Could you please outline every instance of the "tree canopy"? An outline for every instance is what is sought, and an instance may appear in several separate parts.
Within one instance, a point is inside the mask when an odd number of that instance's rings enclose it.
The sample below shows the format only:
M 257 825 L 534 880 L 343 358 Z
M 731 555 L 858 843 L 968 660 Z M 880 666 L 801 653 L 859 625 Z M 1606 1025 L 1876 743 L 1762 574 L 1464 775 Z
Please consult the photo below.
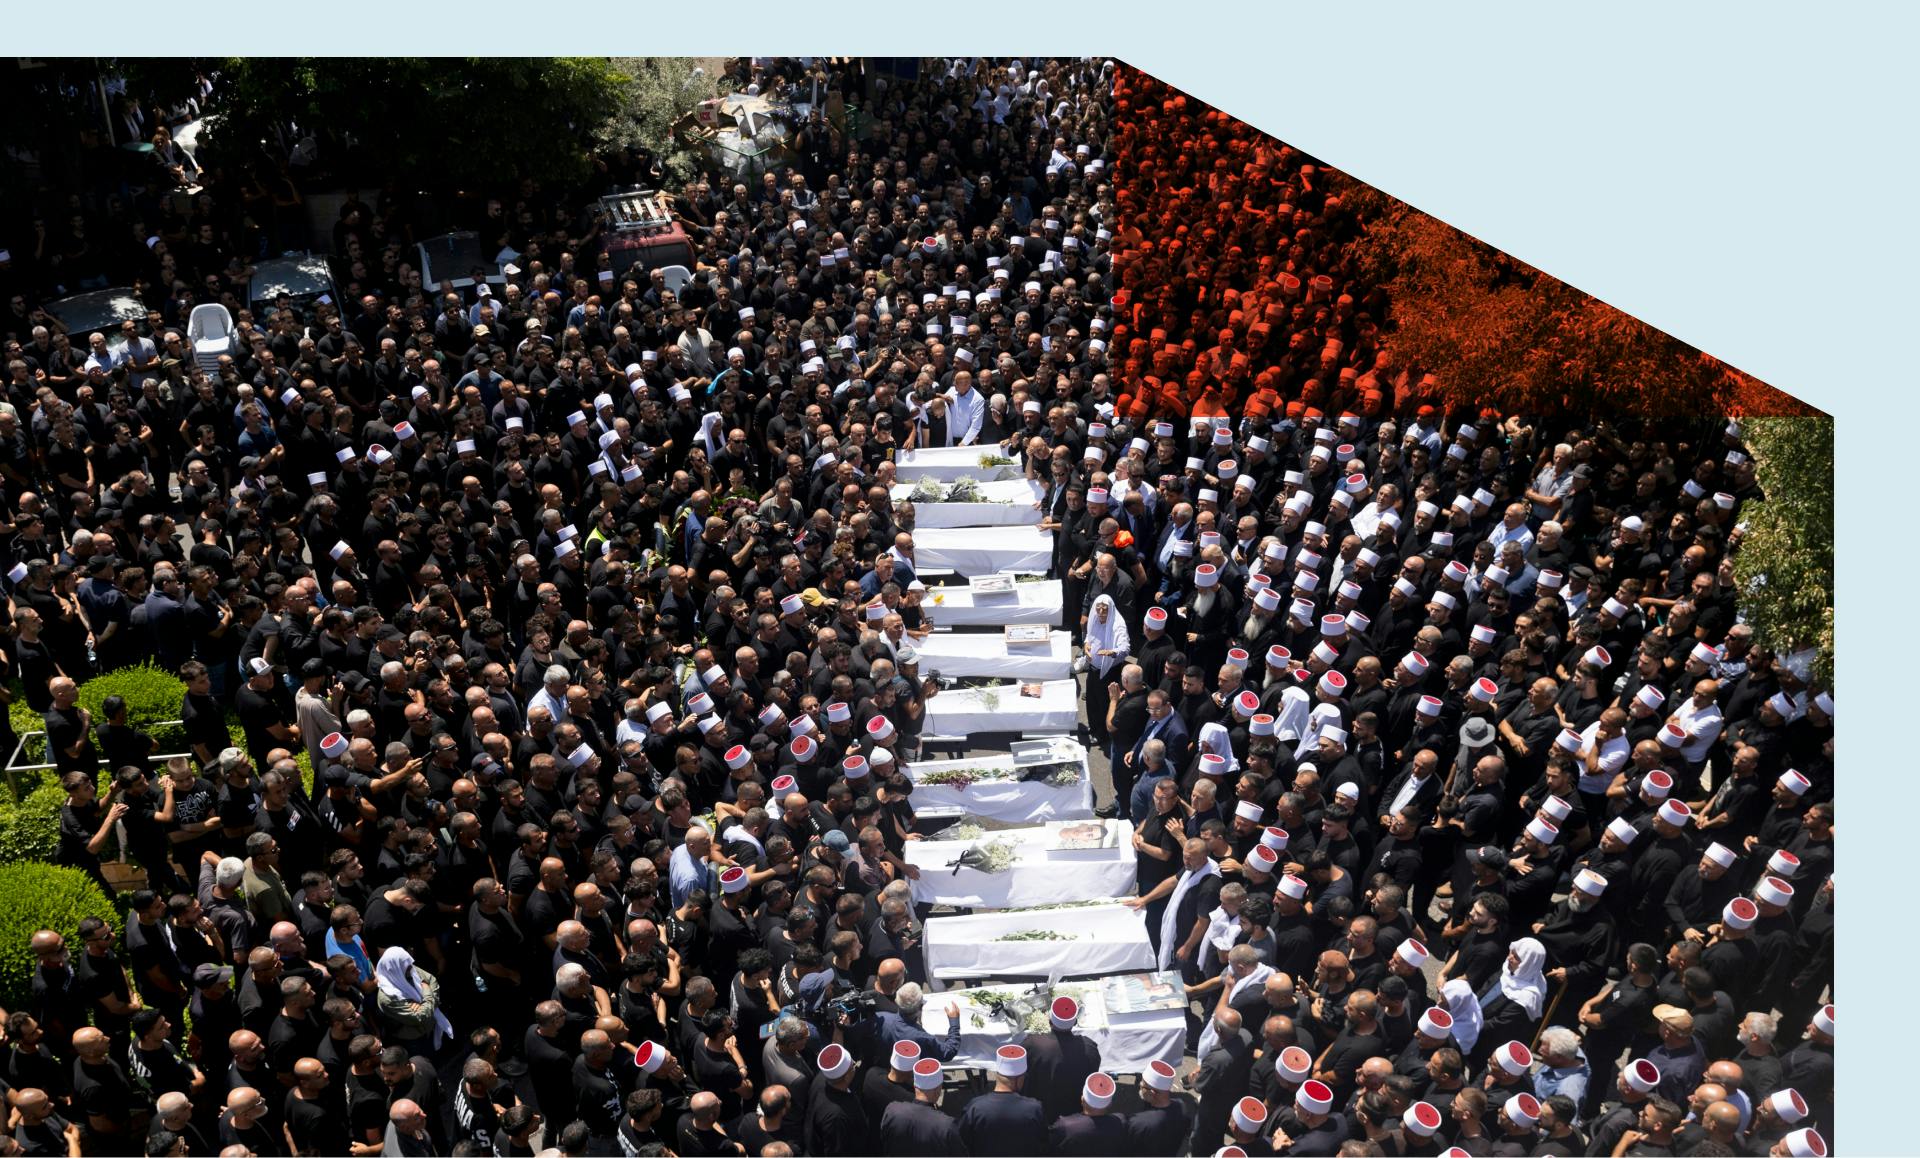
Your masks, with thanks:
M 1741 435 L 1752 455 L 1764 501 L 1749 502 L 1742 511 L 1747 530 L 1736 558 L 1736 574 L 1742 586 L 1741 606 L 1759 641 L 1784 654 L 1816 647 L 1815 678 L 1830 688 L 1833 680 L 1834 480 L 1834 427 L 1832 418 L 1760 418 L 1743 421 Z
M 380 174 L 428 190 L 455 190 L 494 185 L 523 176 L 561 184 L 587 176 L 597 129 L 625 99 L 629 80 L 608 58 L 234 58 L 217 61 L 128 61 L 121 65 L 131 88 L 165 100 L 189 86 L 196 67 L 219 73 L 202 145 L 217 159 L 251 160 L 262 150 L 283 154 L 290 145 L 282 130 L 290 122 L 334 149 L 355 154 Z
M 1510 413 L 1629 413 L 1652 417 L 1739 414 L 1809 414 L 1818 412 L 1685 343 L 1402 202 L 1371 191 L 1356 208 L 1366 227 L 1347 255 L 1368 282 L 1383 285 L 1390 303 L 1387 321 L 1397 366 L 1436 375 L 1449 401 L 1464 407 L 1494 406 Z

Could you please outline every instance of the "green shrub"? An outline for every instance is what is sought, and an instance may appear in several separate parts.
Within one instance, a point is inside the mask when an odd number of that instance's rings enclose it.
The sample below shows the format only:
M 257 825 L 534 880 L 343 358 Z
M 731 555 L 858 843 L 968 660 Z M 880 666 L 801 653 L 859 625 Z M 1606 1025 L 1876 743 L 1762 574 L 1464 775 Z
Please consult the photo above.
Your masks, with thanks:
M 7 808 L 0 818 L 0 866 L 54 861 L 58 852 L 60 815 L 66 796 L 56 781 L 49 779 L 31 792 L 17 805 Z
M 99 917 L 119 929 L 115 908 L 98 885 L 78 869 L 42 864 L 0 864 L 0 1006 L 14 1010 L 30 1008 L 32 976 L 36 966 L 30 944 L 33 933 L 50 928 L 62 934 L 75 954 L 81 951 L 77 938 L 77 926 L 86 917 Z
M 120 695 L 127 701 L 127 726 L 147 733 L 159 742 L 158 753 L 181 752 L 185 746 L 185 729 L 177 723 L 165 723 L 179 719 L 186 690 L 184 683 L 175 675 L 149 664 L 117 669 L 88 681 L 79 688 L 79 705 L 91 712 L 96 722 L 104 722 L 105 716 L 101 706 L 109 695 Z

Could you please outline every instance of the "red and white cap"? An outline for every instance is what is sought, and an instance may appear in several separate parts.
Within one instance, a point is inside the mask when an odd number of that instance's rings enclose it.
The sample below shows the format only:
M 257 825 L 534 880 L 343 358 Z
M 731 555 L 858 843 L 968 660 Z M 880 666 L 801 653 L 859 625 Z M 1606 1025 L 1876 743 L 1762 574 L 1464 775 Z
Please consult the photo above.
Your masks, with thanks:
M 817 727 L 813 717 L 804 713 L 791 719 L 788 724 L 790 733 L 800 736 L 810 735 Z
M 921 1049 L 918 1043 L 910 1040 L 902 1040 L 894 1044 L 891 1052 L 890 1065 L 893 1070 L 904 1072 L 912 1070 L 916 1062 L 920 1059 Z
M 1788 1134 L 1782 1139 L 1782 1143 L 1787 1149 L 1787 1153 L 1795 1158 L 1826 1158 L 1829 1152 L 1824 1137 L 1816 1130 L 1810 1127 L 1804 1127 Z
M 1612 834 L 1615 838 L 1624 844 L 1631 845 L 1637 838 L 1640 832 L 1624 817 L 1615 817 L 1607 826 L 1605 831 Z
M 771 727 L 785 718 L 785 711 L 777 704 L 769 704 L 757 714 L 757 721 L 764 726 Z
M 1243 1148 L 1233 1145 L 1219 1147 L 1213 1154 L 1211 1158 L 1247 1158 L 1247 1153 Z
M 1464 564 L 1456 560 L 1448 563 L 1443 570 L 1444 577 L 1455 582 L 1463 582 L 1469 577 L 1469 568 Z
M 1570 754 L 1577 754 L 1585 744 L 1582 735 L 1578 730 L 1570 728 L 1565 728 L 1556 736 L 1555 743 L 1556 747 Z
M 1275 736 L 1277 731 L 1277 721 L 1275 717 L 1266 713 L 1256 713 L 1249 722 L 1249 733 L 1253 736 Z
M 333 732 L 326 735 L 321 742 L 321 750 L 324 755 L 331 758 L 337 758 L 346 753 L 349 747 L 349 741 L 340 732 Z
M 1249 870 L 1272 874 L 1279 865 L 1279 855 L 1272 849 L 1263 844 L 1255 846 L 1249 853 L 1246 866 Z
M 1443 1123 L 1443 1116 L 1437 1108 L 1425 1101 L 1416 1101 L 1402 1114 L 1402 1121 L 1407 1130 L 1414 1135 L 1423 1138 L 1430 1137 L 1437 1132 Z
M 1590 869 L 1583 869 L 1574 877 L 1573 886 L 1580 891 L 1590 896 L 1600 897 L 1608 886 L 1608 880 L 1602 875 Z
M 869 767 L 866 758 L 854 753 L 842 759 L 841 765 L 843 776 L 847 779 L 852 780 L 865 778 L 869 772 Z
M 1453 1019 L 1445 1009 L 1435 1006 L 1425 1011 L 1418 1020 L 1418 1033 L 1431 1038 L 1445 1040 L 1451 1036 L 1453 1028 Z
M 1629 614 L 1631 609 L 1625 604 L 1613 597 L 1609 597 L 1603 602 L 1601 609 L 1617 619 L 1623 619 Z
M 1829 1036 L 1835 1036 L 1835 1008 L 1832 1004 L 1828 1004 L 1815 1011 L 1811 1022 L 1817 1030 Z
M 1150 628 L 1164 629 L 1168 618 L 1168 612 L 1162 607 L 1157 606 L 1148 609 L 1145 616 L 1146 625 Z
M 783 597 L 779 604 L 782 615 L 788 615 L 798 613 L 804 609 L 804 603 L 802 597 L 796 593 Z
M 1543 845 L 1552 845 L 1559 835 L 1559 828 L 1551 822 L 1540 816 L 1536 816 L 1525 826 L 1525 832 Z
M 1247 800 L 1240 800 L 1235 805 L 1234 814 L 1237 819 L 1244 819 L 1257 825 L 1264 817 L 1264 809 L 1257 801 Z
M 703 691 L 692 693 L 686 700 L 686 706 L 691 714 L 702 715 L 712 711 L 714 706 L 711 696 Z
M 1673 777 L 1662 769 L 1655 769 L 1644 777 L 1641 784 L 1641 792 L 1650 798 L 1664 800 L 1670 793 L 1674 785 Z
M 1557 590 L 1564 584 L 1564 576 L 1561 572 L 1549 569 L 1540 571 L 1536 581 L 1537 586 L 1542 590 Z
M 1444 702 L 1438 697 L 1430 695 L 1424 695 L 1415 703 L 1415 710 L 1419 715 L 1431 718 L 1438 718 L 1444 707 Z
M 1339 652 L 1326 641 L 1322 640 L 1316 643 L 1311 650 L 1310 655 L 1324 664 L 1331 665 L 1339 660 Z
M 1300 1083 L 1310 1075 L 1313 1061 L 1312 1057 L 1300 1046 L 1289 1046 L 1282 1051 L 1276 1063 L 1276 1070 L 1283 1079 L 1291 1083 Z
M 1260 846 L 1275 852 L 1283 851 L 1288 847 L 1289 835 L 1284 828 L 1276 826 L 1269 826 L 1262 832 L 1259 842 Z
M 1234 711 L 1242 718 L 1250 718 L 1259 711 L 1260 703 L 1259 696 L 1251 690 L 1239 692 L 1234 701 Z
M 1224 756 L 1211 752 L 1201 754 L 1199 765 L 1199 769 L 1203 775 L 1219 777 L 1226 775 L 1228 770 L 1227 762 Z
M 852 1065 L 852 1057 L 844 1047 L 838 1044 L 831 1044 L 820 1050 L 816 1060 L 819 1072 L 830 1080 L 839 1078 L 848 1072 Z
M 1566 800 L 1556 796 L 1550 795 L 1541 800 L 1539 812 L 1557 824 L 1565 821 L 1571 813 L 1571 804 Z
M 1054 999 L 1049 1010 L 1049 1019 L 1054 1028 L 1065 1029 L 1073 1027 L 1077 1022 L 1080 1012 L 1079 1003 L 1071 997 L 1063 996 Z
M 889 739 L 894 735 L 895 729 L 891 721 L 883 716 L 876 716 L 868 722 L 866 729 L 868 736 L 878 742 L 883 742 Z
M 1094 1109 L 1103 1109 L 1111 1104 L 1117 1088 L 1115 1081 L 1109 1074 L 1097 1071 L 1088 1076 L 1083 1084 L 1082 1099 L 1087 1106 Z
M 1218 568 L 1214 565 L 1210 564 L 1202 564 L 1195 569 L 1194 576 L 1195 585 L 1200 588 L 1211 588 L 1217 585 L 1219 578 Z
M 751 754 L 744 745 L 736 744 L 727 750 L 724 759 L 729 769 L 738 770 L 751 762 Z
M 775 778 L 770 785 L 771 792 L 777 795 L 791 793 L 797 789 L 797 781 L 791 774 L 784 774 Z
M 1540 1101 L 1533 1095 L 1522 1091 L 1506 1101 L 1503 1107 L 1509 1118 L 1516 1124 L 1522 1126 L 1531 1126 L 1538 1122 L 1541 1111 Z
M 1811 781 L 1796 770 L 1789 769 L 1778 778 L 1777 783 L 1786 788 L 1797 797 L 1805 794 L 1811 787 Z
M 943 1084 L 942 1064 L 936 1058 L 926 1057 L 913 1063 L 913 1084 L 917 1090 L 938 1090 Z
M 1688 740 L 1688 735 L 1685 729 L 1676 723 L 1669 721 L 1661 729 L 1657 737 L 1663 747 L 1674 749 L 1682 748 Z
M 1470 1152 L 1460 1147 L 1454 1146 L 1441 1152 L 1440 1158 L 1474 1158 Z M 1455 447 L 1449 447 L 1449 452 L 1459 448 Z
M 734 894 L 744 891 L 751 883 L 746 870 L 736 866 L 722 871 L 719 878 L 722 890 L 727 894 Z
M 1645 1057 L 1630 1061 L 1623 1071 L 1623 1079 L 1630 1088 L 1640 1093 L 1651 1093 L 1658 1088 L 1662 1075 L 1656 1063 Z
M 646 1040 L 635 1047 L 635 1062 L 639 1069 L 649 1074 L 657 1071 L 669 1057 L 669 1052 L 664 1045 Z M 823 1062 L 822 1069 L 826 1068 Z
M 1156 1090 L 1166 1091 L 1171 1089 L 1176 1076 L 1176 1070 L 1163 1060 L 1155 1059 L 1148 1063 L 1147 1069 L 1142 1072 L 1140 1078 L 1142 1084 Z
M 1797 1090 L 1790 1087 L 1777 1090 L 1767 1098 L 1767 1103 L 1784 1124 L 1793 1125 L 1805 1119 L 1810 1111 L 1807 1103 Z
M 994 1071 L 997 1075 L 1005 1077 L 1019 1077 L 1027 1072 L 1027 1052 L 1024 1047 L 1016 1044 L 1009 1044 L 998 1047 L 995 1057 Z
M 1791 903 L 1794 893 L 1793 885 L 1776 876 L 1767 876 L 1762 879 L 1754 890 L 1754 898 L 1759 902 L 1779 907 L 1785 907 Z
M 1281 645 L 1275 644 L 1269 648 L 1266 654 L 1266 661 L 1271 667 L 1284 669 L 1289 666 L 1292 657 L 1290 650 Z
M 872 751 L 869 759 L 872 766 L 878 768 L 888 766 L 894 763 L 894 754 L 887 748 L 877 748 Z
M 1683 828 L 1693 819 L 1690 807 L 1680 800 L 1668 799 L 1661 804 L 1656 813 L 1658 818 L 1668 824 L 1678 828 Z
M 1730 849 L 1716 841 L 1709 844 L 1704 853 L 1705 857 L 1724 868 L 1731 868 L 1737 858 L 1735 853 Z
M 1269 586 L 1261 586 L 1254 596 L 1254 603 L 1259 609 L 1269 612 L 1275 611 L 1279 607 L 1280 599 L 1278 592 Z
M 1659 689 L 1651 685 L 1643 685 L 1636 694 L 1635 700 L 1650 710 L 1656 711 L 1662 707 L 1666 698 L 1665 694 Z
M 1333 1091 L 1329 1086 L 1317 1080 L 1310 1079 L 1302 1084 L 1295 1095 L 1295 1105 L 1304 1112 L 1322 1114 L 1330 1110 L 1333 1103 Z
M 1588 649 L 1582 657 L 1582 661 L 1593 666 L 1604 669 L 1612 666 L 1612 658 L 1609 652 L 1602 646 L 1597 645 Z
M 664 701 L 655 701 L 646 708 L 645 717 L 650 724 L 658 722 L 662 718 L 670 717 L 672 713 L 672 706 Z
M 1482 703 L 1492 703 L 1498 692 L 1497 684 L 1490 678 L 1481 677 L 1471 687 L 1469 693 L 1471 698 Z
M 1347 632 L 1347 624 L 1346 617 L 1341 614 L 1329 614 L 1320 618 L 1320 631 L 1323 636 L 1329 638 L 1338 638 L 1344 636 Z
M 1266 1105 L 1258 1098 L 1247 1096 L 1241 1098 L 1236 1104 L 1232 1113 L 1232 1123 L 1235 1130 L 1245 1134 L 1256 1134 L 1260 1132 L 1267 1117 Z
M 1409 580 L 1403 577 L 1395 580 L 1393 590 L 1408 599 L 1414 599 L 1419 593 L 1419 588 Z
M 1507 1042 L 1494 1051 L 1493 1059 L 1507 1074 L 1518 1077 L 1529 1071 L 1533 1063 L 1533 1056 L 1526 1045 L 1516 1040 Z
M 836 723 L 849 721 L 851 717 L 851 707 L 844 702 L 840 701 L 833 701 L 826 704 L 826 713 L 829 721 Z
M 1410 651 L 1401 658 L 1400 665 L 1405 667 L 1410 673 L 1416 676 L 1424 676 L 1428 670 L 1429 662 L 1426 657 L 1417 652 Z
M 1236 647 L 1230 649 L 1227 654 L 1226 662 L 1230 665 L 1243 670 L 1250 664 L 1250 654 L 1244 649 Z M 1274 600 L 1277 604 L 1277 595 Z
M 1774 852 L 1769 858 L 1767 866 L 1772 873 L 1784 879 L 1792 879 L 1797 873 L 1801 865 L 1800 859 L 1783 848 Z
M 1721 652 L 1716 648 L 1703 642 L 1695 644 L 1690 653 L 1690 658 L 1708 666 L 1718 662 L 1721 658 Z
M 809 736 L 801 735 L 792 740 L 788 747 L 795 760 L 802 764 L 811 763 L 816 754 L 817 744 Z
M 1757 920 L 1759 913 L 1758 908 L 1752 900 L 1742 897 L 1735 897 L 1723 907 L 1722 922 L 1733 929 L 1742 930 L 1748 929 Z
M 1409 937 L 1400 942 L 1395 951 L 1395 955 L 1409 966 L 1416 969 L 1422 968 L 1430 957 L 1430 952 L 1424 944 L 1413 938 Z
M 1294 900 L 1303 900 L 1309 892 L 1307 882 L 1291 873 L 1280 878 L 1277 887 L 1279 892 Z
M 1476 625 L 1471 632 L 1471 639 L 1490 646 L 1498 640 L 1498 634 L 1492 627 L 1485 625 Z

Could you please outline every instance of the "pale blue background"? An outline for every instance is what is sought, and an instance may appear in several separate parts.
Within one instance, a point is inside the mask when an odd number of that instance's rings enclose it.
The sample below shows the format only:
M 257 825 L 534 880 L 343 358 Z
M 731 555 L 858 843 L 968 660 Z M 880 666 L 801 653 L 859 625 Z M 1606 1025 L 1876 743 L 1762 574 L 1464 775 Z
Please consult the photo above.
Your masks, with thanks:
M 1784 4 L 1423 5 L 1014 4 L 782 3 L 529 5 L 462 2 L 447 4 L 226 5 L 217 3 L 20 6 L 8 15 L 9 54 L 367 52 L 369 47 L 439 53 L 938 54 L 1114 54 L 1836 415 L 1839 427 L 1841 644 L 1849 680 L 1838 696 L 1852 782 L 1874 778 L 1873 799 L 1851 797 L 1844 849 L 1851 885 L 1876 888 L 1842 925 L 1841 972 L 1849 979 L 1848 1033 L 1839 1053 L 1845 1153 L 1913 1153 L 1911 939 L 1895 940 L 1877 918 L 1914 928 L 1911 878 L 1874 879 L 1882 867 L 1910 873 L 1912 823 L 1899 824 L 1916 764 L 1899 722 L 1912 717 L 1910 628 L 1884 619 L 1912 596 L 1874 578 L 1912 580 L 1913 318 L 1916 65 L 1920 7 L 1858 3 Z

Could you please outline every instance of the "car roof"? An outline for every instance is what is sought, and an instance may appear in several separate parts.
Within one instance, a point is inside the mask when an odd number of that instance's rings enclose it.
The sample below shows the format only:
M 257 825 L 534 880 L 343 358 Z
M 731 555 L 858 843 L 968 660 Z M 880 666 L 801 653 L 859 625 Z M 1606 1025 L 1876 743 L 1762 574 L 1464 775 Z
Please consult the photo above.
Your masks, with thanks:
M 131 287 L 117 287 L 70 296 L 48 304 L 48 311 L 67 327 L 69 334 L 83 341 L 86 333 L 104 330 L 117 330 L 119 323 L 131 319 L 144 319 L 148 308 Z
M 270 302 L 283 293 L 296 298 L 333 293 L 335 288 L 330 266 L 324 257 L 311 254 L 296 254 L 255 263 L 255 271 L 249 285 L 249 302 Z

